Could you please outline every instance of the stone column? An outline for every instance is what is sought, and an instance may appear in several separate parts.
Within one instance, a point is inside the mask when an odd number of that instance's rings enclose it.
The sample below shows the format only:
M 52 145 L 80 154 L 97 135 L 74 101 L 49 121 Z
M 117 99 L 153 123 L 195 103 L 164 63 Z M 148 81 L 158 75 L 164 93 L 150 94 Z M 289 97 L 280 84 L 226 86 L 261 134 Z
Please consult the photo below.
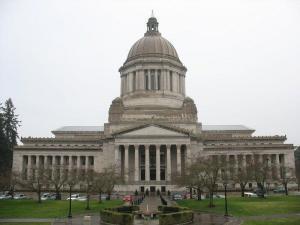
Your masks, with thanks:
M 39 166 L 40 163 L 40 159 L 39 161 L 40 157 L 39 155 L 36 155 L 36 168 L 39 169 L 40 165 Z
M 166 157 L 167 155 L 167 181 L 171 181 L 171 151 L 170 147 L 172 146 L 168 145 L 165 147 L 167 147 L 166 151 L 167 153 Z
M 80 156 L 77 156 L 77 169 L 81 169 L 80 166 Z M 54 159 L 55 161 L 55 158 Z
M 177 151 L 177 169 L 178 175 L 181 175 L 181 152 L 180 145 L 176 145 Z
M 281 178 L 280 168 L 281 170 L 280 159 L 279 154 L 276 154 L 275 157 L 275 162 L 277 170 L 277 177 L 280 178 Z
M 146 181 L 150 181 L 150 170 L 149 166 L 150 168 L 149 155 L 149 145 L 145 145 L 145 179 Z
M 192 158 L 191 153 L 191 146 L 190 145 L 186 145 L 186 166 L 188 166 L 191 162 Z
M 128 150 L 129 146 L 127 145 L 125 145 L 124 148 L 125 152 L 124 150 L 124 175 L 125 181 L 128 181 L 129 175 L 129 148 Z
M 241 165 L 244 170 L 246 167 L 246 155 L 242 154 L 242 160 Z
M 139 181 L 139 149 L 138 147 L 140 146 L 136 145 L 134 146 L 135 150 L 135 181 Z
M 32 173 L 32 156 L 30 155 L 28 155 L 28 166 L 27 177 L 30 177 Z
M 118 167 L 120 163 L 119 154 L 119 145 L 115 145 L 115 165 Z
M 160 163 L 161 165 L 160 160 L 160 146 L 158 145 L 156 145 L 156 181 L 160 181 L 160 165 L 161 167 Z

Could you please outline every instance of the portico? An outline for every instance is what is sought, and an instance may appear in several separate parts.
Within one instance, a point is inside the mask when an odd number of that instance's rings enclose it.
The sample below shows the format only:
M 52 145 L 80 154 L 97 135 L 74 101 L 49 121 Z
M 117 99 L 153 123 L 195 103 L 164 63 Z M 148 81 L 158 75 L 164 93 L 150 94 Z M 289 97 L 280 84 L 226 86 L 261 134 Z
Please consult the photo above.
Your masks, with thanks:
M 115 158 L 116 162 L 119 166 L 121 175 L 123 176 L 126 182 L 130 183 L 134 183 L 143 181 L 148 184 L 153 183 L 158 184 L 160 183 L 165 184 L 170 182 L 172 176 L 180 175 L 184 172 L 184 168 L 187 162 L 187 153 L 188 151 L 187 144 L 134 144 L 130 145 L 126 144 L 115 145 Z

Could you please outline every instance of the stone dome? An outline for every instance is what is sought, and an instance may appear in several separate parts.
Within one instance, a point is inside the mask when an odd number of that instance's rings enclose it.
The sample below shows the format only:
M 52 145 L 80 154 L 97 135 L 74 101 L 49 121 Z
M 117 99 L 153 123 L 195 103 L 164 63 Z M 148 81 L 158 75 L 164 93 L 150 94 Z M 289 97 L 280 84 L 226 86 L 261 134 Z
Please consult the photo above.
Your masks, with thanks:
M 158 23 L 156 18 L 154 17 L 150 17 L 147 24 L 147 31 L 144 35 L 144 36 L 134 43 L 129 52 L 126 62 L 142 57 L 152 57 L 150 56 L 169 58 L 180 62 L 176 49 L 174 47 L 167 39 L 163 38 L 158 30 Z

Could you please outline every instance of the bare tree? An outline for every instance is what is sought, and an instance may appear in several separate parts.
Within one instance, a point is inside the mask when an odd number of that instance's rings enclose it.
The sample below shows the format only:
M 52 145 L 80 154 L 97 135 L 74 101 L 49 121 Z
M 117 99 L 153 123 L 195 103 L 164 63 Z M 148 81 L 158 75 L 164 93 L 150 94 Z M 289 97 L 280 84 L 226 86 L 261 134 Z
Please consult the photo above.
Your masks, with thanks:
M 271 179 L 270 175 L 271 173 L 271 168 L 268 164 L 268 160 L 262 161 L 259 160 L 254 158 L 249 164 L 249 170 L 250 170 L 252 174 L 252 178 L 257 184 L 257 186 L 259 190 L 260 191 L 259 196 L 263 198 L 265 197 L 265 190 L 266 190 L 265 186 L 267 181 Z
M 240 186 L 241 193 L 241 197 L 244 197 L 244 195 L 247 183 L 252 179 L 251 167 L 249 165 L 245 164 L 243 165 L 237 169 L 237 170 L 233 175 L 233 181 L 234 183 L 238 183 Z
M 49 182 L 46 176 L 45 175 L 45 170 L 42 168 L 38 168 L 40 169 L 32 169 L 32 171 L 28 177 L 26 178 L 28 179 L 22 179 L 20 182 L 21 186 L 25 187 L 34 192 L 36 192 L 38 199 L 38 203 L 41 203 L 41 194 L 44 189 L 49 186 Z
M 104 175 L 105 173 L 106 180 L 104 189 L 107 194 L 108 194 L 108 200 L 110 200 L 111 194 L 113 192 L 115 185 L 122 182 L 122 179 L 120 175 L 117 171 L 117 167 L 114 165 L 113 165 L 106 168 L 103 171 Z
M 106 185 L 107 177 L 105 173 L 101 172 L 100 173 L 95 172 L 94 175 L 93 187 L 94 191 L 96 191 L 98 193 L 99 197 L 99 203 L 101 203 L 102 192 L 103 194 L 106 188 Z
M 84 188 L 85 194 L 86 192 L 87 199 L 86 204 L 87 202 L 86 209 L 86 210 L 90 210 L 90 194 L 92 190 L 94 182 L 94 171 L 92 169 L 88 169 L 90 170 L 85 171 L 85 173 L 83 177 L 82 176 L 80 182 Z
M 62 165 L 55 165 L 53 169 L 49 169 L 49 168 L 45 170 L 45 175 L 47 180 L 48 180 L 50 188 L 54 188 L 56 196 L 56 200 L 60 200 L 61 198 L 61 191 L 63 188 L 63 186 L 67 184 L 68 175 L 69 171 Z
M 6 172 L 1 174 L 0 177 L 0 190 L 6 191 L 5 190 L 9 191 L 10 194 L 12 199 L 14 198 L 14 195 L 17 185 L 20 184 L 22 177 L 21 173 L 16 171 L 6 171 Z
M 288 184 L 291 182 L 296 180 L 294 170 L 293 168 L 287 166 L 281 165 L 280 168 L 280 175 L 279 179 L 282 184 L 283 185 L 285 190 L 285 194 L 288 195 Z

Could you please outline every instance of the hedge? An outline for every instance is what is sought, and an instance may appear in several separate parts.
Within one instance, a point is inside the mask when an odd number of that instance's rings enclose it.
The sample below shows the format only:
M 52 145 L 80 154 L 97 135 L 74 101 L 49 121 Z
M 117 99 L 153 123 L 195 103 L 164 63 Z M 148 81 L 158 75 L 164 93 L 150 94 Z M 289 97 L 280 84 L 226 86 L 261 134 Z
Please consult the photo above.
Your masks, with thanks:
M 108 208 L 100 211 L 101 222 L 102 221 L 110 224 L 121 225 L 133 225 L 134 219 L 134 215 L 131 213 L 134 211 L 138 211 L 140 207 L 136 206 L 120 206 L 122 207 Z
M 189 208 L 184 207 L 180 207 L 164 206 L 159 206 L 157 209 L 163 213 L 159 215 L 159 225 L 170 225 L 183 224 L 188 223 L 193 221 L 193 212 L 188 209 Z
M 159 225 L 172 225 L 188 223 L 193 221 L 193 212 L 191 211 L 181 211 L 183 212 L 169 213 L 159 215 Z

